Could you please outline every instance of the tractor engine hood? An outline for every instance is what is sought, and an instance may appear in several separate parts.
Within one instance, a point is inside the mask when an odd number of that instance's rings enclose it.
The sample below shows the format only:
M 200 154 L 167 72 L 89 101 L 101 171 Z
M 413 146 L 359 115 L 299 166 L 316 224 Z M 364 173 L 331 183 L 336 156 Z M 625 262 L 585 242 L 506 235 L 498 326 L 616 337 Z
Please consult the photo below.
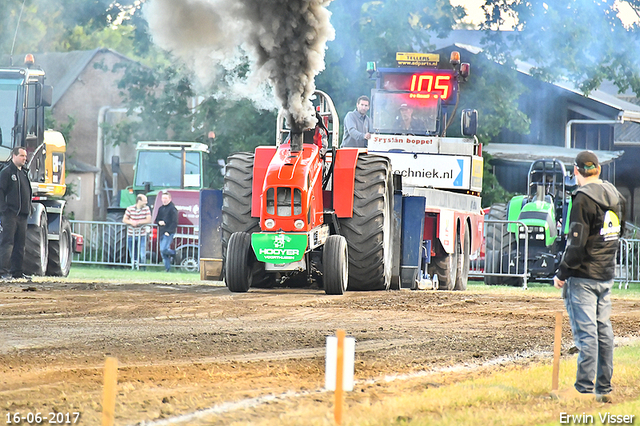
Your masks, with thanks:
M 316 145 L 304 144 L 301 151 L 293 152 L 289 144 L 281 144 L 273 157 L 266 171 L 263 187 L 261 205 L 261 222 L 268 218 L 273 218 L 277 223 L 276 228 L 269 230 L 298 231 L 309 230 L 310 222 L 315 222 L 314 218 L 309 214 L 314 198 L 319 197 L 315 204 L 321 206 L 322 193 L 316 194 L 321 185 L 322 169 L 322 162 L 319 156 L 319 149 Z M 298 219 L 302 219 L 306 223 L 304 229 L 295 228 L 293 224 Z

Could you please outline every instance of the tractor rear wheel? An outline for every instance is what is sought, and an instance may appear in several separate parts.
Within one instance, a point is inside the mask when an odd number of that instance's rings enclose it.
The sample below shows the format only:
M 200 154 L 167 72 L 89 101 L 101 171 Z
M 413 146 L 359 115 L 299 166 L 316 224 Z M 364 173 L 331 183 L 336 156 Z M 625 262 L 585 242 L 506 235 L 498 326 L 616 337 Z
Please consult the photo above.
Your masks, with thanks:
M 64 277 L 68 276 L 70 270 L 73 253 L 72 252 L 72 245 L 71 226 L 69 220 L 62 216 L 59 233 L 59 239 L 49 241 L 47 275 L 52 276 L 59 276 Z
M 25 254 L 24 253 L 23 270 L 24 274 L 29 275 L 41 276 L 45 275 L 48 262 L 48 225 L 46 212 L 42 211 L 39 225 L 33 224 L 28 225 L 26 233 Z
M 326 294 L 333 295 L 343 295 L 347 288 L 348 276 L 348 248 L 346 240 L 343 236 L 337 235 L 332 235 L 327 238 L 323 248 L 323 283 Z
M 223 272 L 226 267 L 226 255 L 231 235 L 237 232 L 244 232 L 249 234 L 260 231 L 259 218 L 251 216 L 252 198 L 252 189 L 254 153 L 241 152 L 228 156 L 222 192 L 222 226 Z M 271 279 L 264 269 L 264 264 L 258 263 L 253 273 L 252 281 L 255 286 L 262 286 Z
M 344 218 L 339 221 L 342 234 L 346 239 L 348 246 L 349 267 L 348 290 L 386 290 L 390 287 L 392 271 L 392 246 L 393 184 L 390 164 L 388 159 L 381 156 L 366 154 L 361 154 L 358 158 L 355 173 L 353 208 L 353 214 L 351 218 Z
M 231 292 L 247 292 L 251 286 L 253 264 L 257 262 L 251 247 L 251 235 L 245 232 L 236 232 L 230 236 L 227 250 L 227 259 L 225 274 L 225 281 L 228 288 Z
M 109 212 L 108 211 L 106 220 L 110 224 L 105 225 L 103 233 L 103 256 L 104 262 L 121 265 L 126 264 L 128 255 L 127 248 L 127 227 L 122 222 L 124 213 L 119 211 Z

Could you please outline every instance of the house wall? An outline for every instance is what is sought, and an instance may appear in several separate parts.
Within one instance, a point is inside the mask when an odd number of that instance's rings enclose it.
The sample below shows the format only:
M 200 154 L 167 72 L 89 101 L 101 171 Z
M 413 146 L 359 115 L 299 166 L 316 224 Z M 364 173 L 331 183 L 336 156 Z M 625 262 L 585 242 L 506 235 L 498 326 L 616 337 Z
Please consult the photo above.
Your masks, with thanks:
M 94 189 L 95 173 L 88 172 L 80 173 L 68 172 L 65 183 L 73 185 L 73 190 L 74 194 L 68 197 L 65 209 L 66 215 L 72 215 L 73 219 L 78 220 L 93 220 L 93 207 Z
M 96 165 L 98 126 L 98 116 L 102 106 L 119 107 L 123 104 L 116 85 L 123 74 L 121 70 L 116 73 L 110 72 L 114 64 L 127 60 L 121 56 L 109 51 L 97 53 L 80 74 L 76 80 L 58 101 L 52 111 L 54 118 L 59 122 L 68 122 L 68 116 L 74 117 L 76 121 L 68 142 L 67 152 L 79 160 L 92 165 Z M 82 204 L 89 204 L 88 208 L 83 207 L 82 211 L 92 211 L 92 218 L 99 219 L 101 208 L 104 204 L 104 193 L 98 196 L 91 197 L 87 196 L 82 199 Z M 86 184 L 88 179 L 82 179 L 82 185 Z M 93 66 L 99 64 L 98 68 Z M 92 183 L 92 188 L 96 187 Z

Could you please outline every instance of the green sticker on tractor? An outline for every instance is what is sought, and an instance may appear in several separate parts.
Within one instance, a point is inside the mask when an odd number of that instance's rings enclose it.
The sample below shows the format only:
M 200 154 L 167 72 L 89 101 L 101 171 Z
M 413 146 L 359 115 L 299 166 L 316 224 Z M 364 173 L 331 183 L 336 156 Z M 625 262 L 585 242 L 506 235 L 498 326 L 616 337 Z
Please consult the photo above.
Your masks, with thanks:
M 296 262 L 302 260 L 306 250 L 308 241 L 308 234 L 292 234 L 270 233 L 253 233 L 251 236 L 251 241 L 257 260 L 261 262 L 278 264 Z

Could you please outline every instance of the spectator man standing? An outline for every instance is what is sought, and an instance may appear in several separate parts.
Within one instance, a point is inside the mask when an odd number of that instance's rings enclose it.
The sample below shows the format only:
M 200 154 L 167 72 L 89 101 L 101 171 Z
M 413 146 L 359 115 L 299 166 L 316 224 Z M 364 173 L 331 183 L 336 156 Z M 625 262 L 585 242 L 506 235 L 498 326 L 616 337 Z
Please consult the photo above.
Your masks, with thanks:
M 612 387 L 614 336 L 610 319 L 611 309 L 611 292 L 615 272 L 615 259 L 620 237 L 624 231 L 625 221 L 625 199 L 612 184 L 600 179 L 601 168 L 597 156 L 591 151 L 581 151 L 575 159 L 574 171 L 579 187 L 573 194 L 567 245 L 554 280 L 554 287 L 563 289 L 563 296 L 576 346 L 579 350 L 575 388 L 560 394 L 569 398 L 591 399 L 595 398 L 599 402 L 610 403 Z
M 147 203 L 147 197 L 143 194 L 138 194 L 136 198 L 136 203 L 126 209 L 123 219 L 123 222 L 128 225 L 127 230 L 127 237 L 129 256 L 138 268 L 140 263 L 145 263 L 146 259 L 147 228 L 145 225 L 151 224 L 151 213 Z
M 166 272 L 170 272 L 172 258 L 176 255 L 175 250 L 171 249 L 171 244 L 174 238 L 176 232 L 178 221 L 178 212 L 172 200 L 171 194 L 167 191 L 162 193 L 162 205 L 158 210 L 155 222 L 159 227 L 158 232 L 160 239 L 159 247 L 163 260 Z
M 32 206 L 31 201 L 32 193 L 31 186 L 25 166 L 27 159 L 27 151 L 21 147 L 17 147 L 12 150 L 12 160 L 0 171 L 0 209 L 2 232 L 0 236 L 0 274 L 2 280 L 6 281 L 16 278 L 23 278 L 29 280 L 32 278 L 23 273 L 23 264 L 28 216 L 30 215 Z
M 355 110 L 346 114 L 344 121 L 344 133 L 341 147 L 355 147 L 362 148 L 367 147 L 368 141 L 371 137 L 371 119 L 366 114 L 370 106 L 370 102 L 368 96 L 360 96 L 357 101 Z

